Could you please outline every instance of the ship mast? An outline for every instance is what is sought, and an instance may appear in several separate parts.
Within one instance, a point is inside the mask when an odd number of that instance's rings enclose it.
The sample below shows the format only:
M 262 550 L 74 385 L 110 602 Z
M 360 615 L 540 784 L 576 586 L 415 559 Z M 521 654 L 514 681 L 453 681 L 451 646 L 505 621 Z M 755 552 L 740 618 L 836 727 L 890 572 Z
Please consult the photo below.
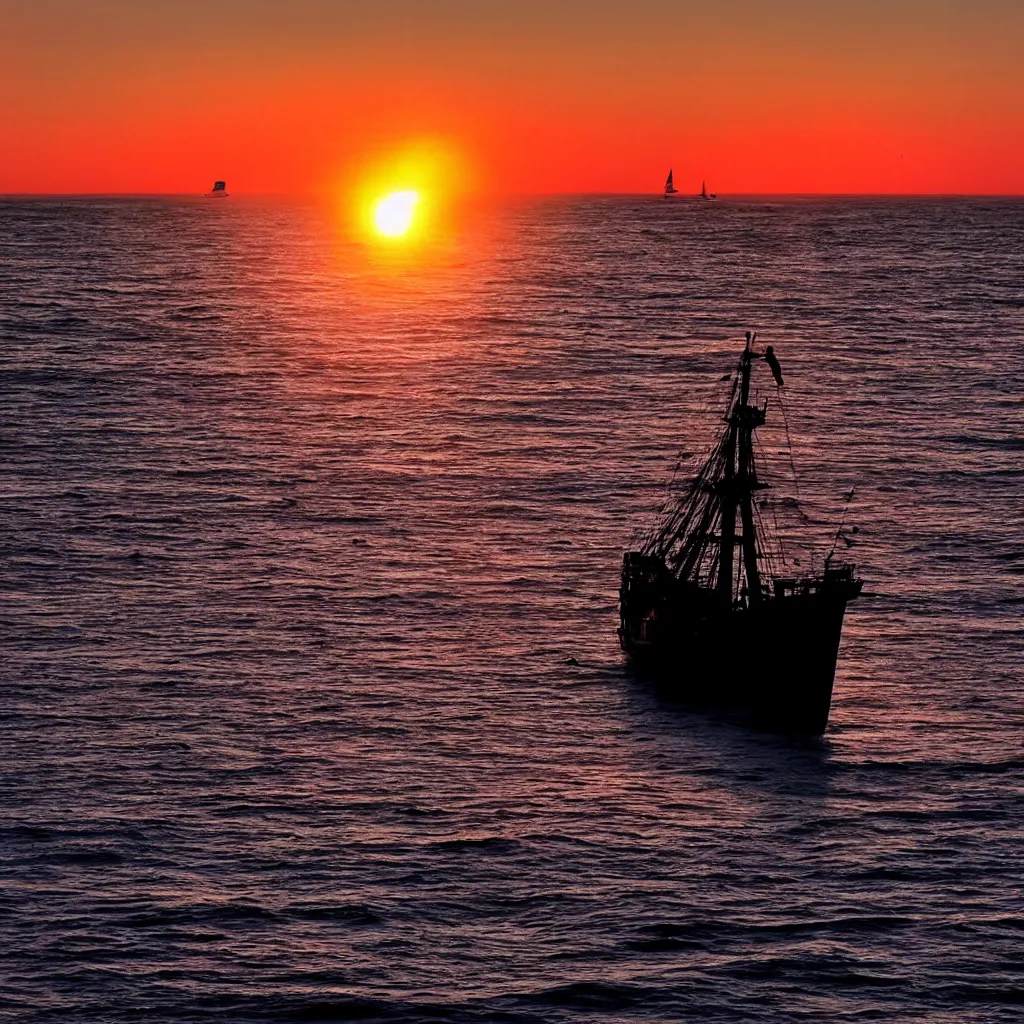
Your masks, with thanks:
M 762 597 L 752 493 L 764 486 L 757 480 L 753 448 L 753 431 L 764 423 L 766 409 L 749 405 L 749 387 L 753 354 L 751 347 L 754 337 L 748 332 L 740 366 L 740 377 L 738 393 L 726 419 L 730 426 L 724 452 L 724 472 L 722 482 L 720 562 L 717 581 L 720 594 L 730 603 L 732 599 L 734 552 L 736 541 L 736 511 L 740 512 L 743 565 L 747 585 L 746 590 L 748 604 L 758 603 Z
M 761 356 L 752 349 L 757 336 L 748 332 L 738 371 L 732 379 L 732 388 L 724 420 L 726 426 L 679 501 L 675 502 L 659 528 L 644 541 L 643 554 L 661 559 L 677 579 L 713 593 L 724 608 L 731 608 L 735 597 L 744 598 L 747 607 L 763 599 L 759 557 L 767 552 L 764 542 L 759 546 L 757 513 L 754 504 L 754 492 L 768 486 L 758 480 L 752 432 L 764 423 L 767 405 L 750 405 L 750 381 L 753 361 Z M 737 556 L 741 562 L 737 573 Z M 739 595 L 734 592 L 739 582 Z

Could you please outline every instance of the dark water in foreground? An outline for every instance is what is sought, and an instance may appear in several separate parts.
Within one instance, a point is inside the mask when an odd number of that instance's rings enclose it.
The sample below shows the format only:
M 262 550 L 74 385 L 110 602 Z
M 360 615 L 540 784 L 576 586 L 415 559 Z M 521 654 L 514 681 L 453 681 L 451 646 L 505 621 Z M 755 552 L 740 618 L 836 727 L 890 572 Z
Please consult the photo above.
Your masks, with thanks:
M 0 1011 L 20 1020 L 785 1021 L 1016 1021 L 1024 1010 L 1024 693 L 1021 686 L 1024 586 L 1024 203 L 971 201 L 700 203 L 557 201 L 488 213 L 431 252 L 403 262 L 344 243 L 317 210 L 241 202 L 107 201 L 0 202 Z M 615 639 L 618 561 L 634 527 L 649 522 L 680 449 L 695 451 L 716 429 L 716 392 L 750 326 L 782 356 L 800 504 L 778 415 L 764 439 L 783 528 L 821 562 L 850 484 L 856 559 L 872 593 L 848 614 L 830 730 L 819 744 L 769 737 L 664 704 L 624 668 Z

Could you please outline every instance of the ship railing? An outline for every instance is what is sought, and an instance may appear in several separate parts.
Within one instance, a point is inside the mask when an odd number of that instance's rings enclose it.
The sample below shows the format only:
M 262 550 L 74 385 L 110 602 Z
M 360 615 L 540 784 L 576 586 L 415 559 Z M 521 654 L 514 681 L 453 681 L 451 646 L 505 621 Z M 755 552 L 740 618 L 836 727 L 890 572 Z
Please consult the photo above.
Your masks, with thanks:
M 853 564 L 827 566 L 823 575 L 804 577 L 775 577 L 773 583 L 775 597 L 806 596 L 813 595 L 825 590 L 830 590 L 839 585 L 856 583 Z
M 823 581 L 820 577 L 775 577 L 774 582 L 774 592 L 776 597 L 807 596 L 817 593 Z

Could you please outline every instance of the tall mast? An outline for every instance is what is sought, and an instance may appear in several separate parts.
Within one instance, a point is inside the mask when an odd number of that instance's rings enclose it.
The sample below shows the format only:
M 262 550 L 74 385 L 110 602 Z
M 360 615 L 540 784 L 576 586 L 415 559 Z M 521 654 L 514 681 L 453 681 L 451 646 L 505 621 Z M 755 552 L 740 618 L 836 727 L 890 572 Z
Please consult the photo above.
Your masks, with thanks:
M 757 487 L 753 454 L 753 429 L 763 421 L 763 412 L 748 405 L 749 390 L 752 356 L 750 349 L 751 337 L 748 333 L 747 345 L 743 355 L 740 403 L 737 411 L 741 417 L 738 425 L 739 453 L 738 490 L 742 525 L 742 542 L 749 603 L 755 603 L 761 599 L 761 586 L 757 561 L 756 538 L 752 502 L 752 493 Z
M 735 464 L 736 428 L 730 415 L 730 426 L 724 452 L 724 474 L 720 483 L 721 497 L 720 560 L 717 583 L 718 590 L 727 606 L 731 606 L 732 598 L 736 503 L 734 462 Z
M 756 477 L 753 452 L 753 430 L 764 422 L 764 410 L 748 405 L 750 379 L 753 356 L 751 349 L 753 337 L 749 332 L 740 367 L 740 384 L 737 396 L 728 414 L 729 432 L 723 454 L 724 469 L 721 484 L 721 517 L 719 565 L 717 587 L 722 597 L 731 604 L 736 537 L 736 513 L 738 507 L 742 526 L 743 565 L 747 583 L 747 602 L 754 603 L 761 599 L 761 584 L 757 558 L 757 542 L 752 499 L 752 493 L 760 487 Z
M 770 556 L 754 502 L 755 492 L 769 486 L 759 481 L 753 441 L 755 430 L 765 422 L 767 403 L 751 405 L 750 383 L 754 359 L 765 358 L 778 381 L 781 376 L 771 348 L 762 355 L 754 350 L 757 335 L 749 332 L 736 374 L 731 375 L 731 387 L 723 420 L 726 425 L 679 500 L 675 502 L 659 528 L 644 540 L 642 554 L 661 559 L 672 574 L 680 581 L 706 594 L 713 592 L 722 611 L 731 610 L 738 586 L 744 604 L 749 607 L 765 598 L 758 560 Z

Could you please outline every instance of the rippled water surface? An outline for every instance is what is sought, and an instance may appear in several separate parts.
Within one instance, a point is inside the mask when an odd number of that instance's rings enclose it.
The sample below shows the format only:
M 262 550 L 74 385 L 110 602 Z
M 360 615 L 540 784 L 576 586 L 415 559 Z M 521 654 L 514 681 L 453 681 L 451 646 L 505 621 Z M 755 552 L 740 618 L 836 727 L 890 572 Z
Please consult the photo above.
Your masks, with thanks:
M 1024 587 L 1024 203 L 987 201 L 724 201 L 714 204 L 615 199 L 535 202 L 478 211 L 428 249 L 401 254 L 347 242 L 322 210 L 281 203 L 105 200 L 0 202 L 0 1008 L 12 1020 L 791 1021 L 1014 1021 L 1024 1001 L 1024 702 L 1021 684 Z M 847 614 L 830 729 L 821 742 L 799 744 L 665 704 L 625 667 L 615 637 L 619 559 L 635 528 L 648 525 L 680 457 L 699 451 L 718 426 L 720 390 L 748 327 L 777 348 L 786 374 L 784 417 L 772 387 L 762 448 L 789 557 L 821 564 L 852 486 L 846 533 L 868 592 Z

